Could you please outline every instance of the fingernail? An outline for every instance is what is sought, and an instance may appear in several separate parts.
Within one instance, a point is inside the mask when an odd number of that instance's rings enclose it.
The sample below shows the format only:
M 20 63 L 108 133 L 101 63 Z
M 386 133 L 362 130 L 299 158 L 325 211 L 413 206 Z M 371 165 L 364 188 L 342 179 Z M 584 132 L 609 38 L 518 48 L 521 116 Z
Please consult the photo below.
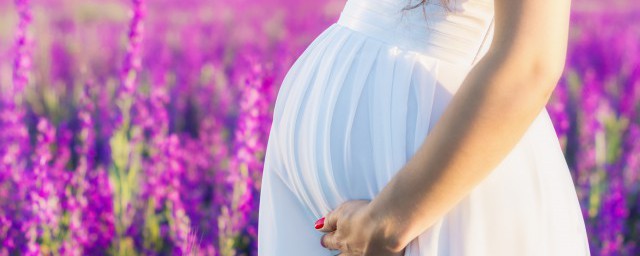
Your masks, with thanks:
M 317 229 L 321 229 L 323 227 L 324 223 L 324 221 L 325 217 L 323 217 L 319 219 L 315 222 L 315 228 Z

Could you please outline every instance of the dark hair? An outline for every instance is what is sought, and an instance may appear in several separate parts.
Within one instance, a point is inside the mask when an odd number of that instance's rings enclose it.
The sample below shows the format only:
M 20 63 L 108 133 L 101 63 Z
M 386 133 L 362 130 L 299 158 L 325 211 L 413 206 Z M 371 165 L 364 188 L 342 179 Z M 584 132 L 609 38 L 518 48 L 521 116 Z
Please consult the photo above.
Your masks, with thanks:
M 420 6 L 423 6 L 429 3 L 432 0 L 420 0 L 417 4 L 413 5 L 409 5 L 403 8 L 403 10 L 410 10 L 416 8 Z M 449 5 L 450 1 L 451 0 L 440 0 L 441 5 L 448 11 L 450 11 Z M 412 1 L 414 0 L 410 0 Z

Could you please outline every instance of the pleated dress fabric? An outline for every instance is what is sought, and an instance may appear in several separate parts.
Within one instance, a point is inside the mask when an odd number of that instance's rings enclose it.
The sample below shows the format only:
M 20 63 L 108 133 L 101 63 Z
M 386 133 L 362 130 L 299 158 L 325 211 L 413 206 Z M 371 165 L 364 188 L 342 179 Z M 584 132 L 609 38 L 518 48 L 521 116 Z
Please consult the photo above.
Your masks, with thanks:
M 314 229 L 314 222 L 347 200 L 360 199 L 373 199 L 419 148 L 470 70 L 487 51 L 491 43 L 494 27 L 493 0 L 453 0 L 448 11 L 438 1 L 410 10 L 402 10 L 405 6 L 416 4 L 403 0 L 348 0 L 338 20 L 319 35 L 294 63 L 284 79 L 277 96 L 271 129 L 268 140 L 261 186 L 258 234 L 258 255 L 292 256 L 297 255 L 336 255 L 339 251 L 330 251 L 320 245 L 321 232 Z M 517 145 L 491 173 L 448 213 L 408 244 L 404 256 L 495 256 L 590 255 L 586 231 L 573 181 L 548 113 L 543 109 Z

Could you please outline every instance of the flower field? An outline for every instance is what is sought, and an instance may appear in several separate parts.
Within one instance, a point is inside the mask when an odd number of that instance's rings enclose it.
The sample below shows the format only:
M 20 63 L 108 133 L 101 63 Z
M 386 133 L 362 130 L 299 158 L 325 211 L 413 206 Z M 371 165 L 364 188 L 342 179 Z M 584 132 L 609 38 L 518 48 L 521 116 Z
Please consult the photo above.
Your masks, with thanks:
M 0 255 L 257 255 L 257 224 L 260 185 L 264 155 L 276 95 L 284 74 L 314 37 L 337 19 L 345 0 L 317 1 L 265 0 L 99 1 L 91 0 L 0 0 Z M 607 7 L 590 0 L 575 0 L 565 73 L 547 106 L 571 169 L 587 225 L 592 255 L 640 255 L 640 8 L 631 6 L 632 1 L 612 1 Z

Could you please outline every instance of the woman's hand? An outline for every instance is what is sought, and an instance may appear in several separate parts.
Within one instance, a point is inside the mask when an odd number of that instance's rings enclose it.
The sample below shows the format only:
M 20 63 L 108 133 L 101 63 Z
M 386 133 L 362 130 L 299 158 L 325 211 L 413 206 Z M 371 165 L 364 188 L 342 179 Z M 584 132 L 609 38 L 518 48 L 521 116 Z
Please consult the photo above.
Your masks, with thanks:
M 403 256 L 405 251 L 404 247 L 401 251 L 393 251 L 387 246 L 389 241 L 385 241 L 381 237 L 379 226 L 369 211 L 369 206 L 370 200 L 359 199 L 347 201 L 343 203 L 324 217 L 324 223 L 318 230 L 327 234 L 323 235 L 320 242 L 322 246 L 330 250 L 340 250 L 340 255 L 378 255 Z M 322 224 L 322 218 L 317 222 Z

